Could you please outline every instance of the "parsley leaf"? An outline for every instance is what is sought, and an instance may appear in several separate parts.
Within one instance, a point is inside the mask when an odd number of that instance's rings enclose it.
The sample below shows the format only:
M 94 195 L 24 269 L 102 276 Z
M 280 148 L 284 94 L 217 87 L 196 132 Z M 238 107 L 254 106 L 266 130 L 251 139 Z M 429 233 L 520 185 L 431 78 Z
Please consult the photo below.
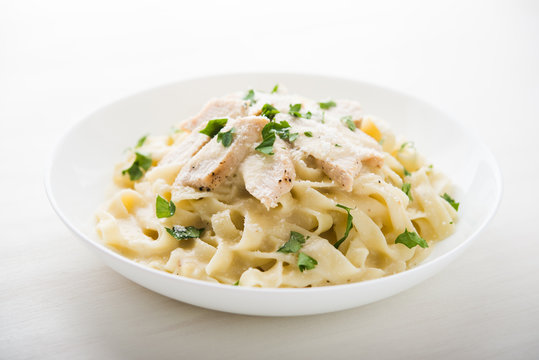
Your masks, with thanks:
M 277 252 L 286 253 L 295 253 L 299 251 L 305 242 L 306 241 L 304 236 L 300 233 L 291 230 L 289 240 L 281 247 L 277 250 Z
M 312 132 L 308 131 L 304 132 L 304 135 L 308 137 L 313 137 L 313 136 Z
M 174 225 L 173 228 L 166 228 L 165 226 L 166 231 L 172 236 L 178 240 L 180 240 L 192 238 L 199 238 L 201 234 L 204 230 L 204 228 L 199 229 L 193 226 L 189 226 L 185 227 L 180 225 Z
M 327 102 L 320 102 L 318 103 L 321 109 L 327 110 L 331 108 L 336 106 L 336 103 L 333 101 L 329 101 Z
M 310 270 L 315 268 L 318 263 L 317 260 L 302 252 L 300 252 L 298 256 L 298 266 L 300 271 L 302 272 L 305 270 Z
M 262 130 L 263 141 L 254 149 L 260 152 L 269 155 L 273 155 L 273 145 L 278 134 L 281 139 L 292 142 L 297 139 L 298 133 L 289 133 L 290 124 L 286 121 L 282 121 L 278 123 L 274 122 L 270 122 L 266 124 Z
M 228 119 L 227 118 L 223 118 L 221 119 L 214 119 L 209 121 L 204 129 L 200 131 L 199 132 L 208 136 L 212 138 L 219 133 L 222 128 L 227 124 Z
M 402 188 L 401 188 L 403 192 L 407 195 L 410 201 L 414 201 L 413 200 L 411 193 L 411 184 L 409 183 L 403 183 Z
M 304 116 L 304 118 L 309 119 L 311 119 L 312 115 L 312 114 L 309 110 Z
M 271 93 L 275 93 L 277 92 L 279 88 L 279 84 L 276 84 L 273 88 L 271 92 Z
M 288 136 L 288 140 L 291 142 L 294 142 L 297 138 L 299 135 L 299 133 L 288 133 L 287 131 Z
M 159 218 L 167 218 L 173 216 L 176 210 L 176 208 L 175 204 L 171 201 L 169 202 L 163 198 L 159 195 L 158 195 L 156 199 L 156 216 Z
M 290 104 L 289 107 L 290 107 L 289 111 L 289 114 L 296 117 L 302 117 L 301 113 L 300 112 L 302 106 L 303 105 L 299 103 L 294 105 Z
M 403 168 L 404 174 L 404 176 L 409 176 L 412 174 L 405 169 L 407 168 Z
M 148 134 L 145 135 L 140 138 L 135 146 L 135 148 L 139 148 L 139 147 L 143 146 L 143 145 L 147 139 Z
M 238 286 L 239 284 L 239 280 L 238 280 L 232 285 L 234 286 Z
M 346 210 L 347 214 L 348 214 L 347 219 L 347 223 L 345 233 L 343 237 L 334 244 L 334 247 L 338 249 L 339 246 L 346 240 L 353 225 L 352 224 L 353 217 L 350 213 L 351 208 L 345 206 L 340 204 L 337 204 L 336 206 L 345 210 Z
M 276 108 L 271 105 L 266 103 L 267 104 L 264 104 L 262 108 L 261 115 L 266 117 L 271 120 L 273 120 L 276 114 L 280 113 L 279 112 Z
M 446 200 L 457 212 L 460 204 L 461 203 L 456 202 L 449 194 L 445 193 L 441 197 L 445 200 Z
M 340 119 L 340 120 L 346 124 L 348 128 L 352 131 L 354 131 L 356 130 L 356 126 L 352 119 L 352 116 L 345 116 Z
M 267 137 L 263 137 L 263 141 L 255 148 L 255 150 L 267 155 L 274 155 L 273 150 L 273 145 L 275 141 L 276 137 L 275 133 L 270 133 Z
M 231 144 L 233 140 L 233 134 L 234 134 L 236 130 L 233 126 L 229 131 L 225 132 L 219 132 L 217 136 L 217 142 L 221 142 L 222 143 L 224 147 L 229 147 Z
M 343 147 L 339 144 L 334 144 L 336 148 L 337 147 Z
M 250 105 L 252 106 L 255 102 L 256 104 L 256 100 L 254 99 L 255 93 L 253 89 L 250 89 L 243 99 L 243 100 L 247 100 L 250 101 Z
M 427 242 L 416 233 L 414 232 L 409 232 L 406 228 L 405 231 L 398 236 L 395 241 L 395 243 L 401 243 L 408 247 L 408 248 L 412 248 L 418 245 L 423 248 L 427 248 L 428 246 Z
M 152 159 L 140 153 L 135 152 L 136 157 L 131 167 L 122 171 L 122 175 L 125 175 L 127 172 L 132 182 L 139 179 L 143 176 L 144 172 L 150 168 L 152 164 Z

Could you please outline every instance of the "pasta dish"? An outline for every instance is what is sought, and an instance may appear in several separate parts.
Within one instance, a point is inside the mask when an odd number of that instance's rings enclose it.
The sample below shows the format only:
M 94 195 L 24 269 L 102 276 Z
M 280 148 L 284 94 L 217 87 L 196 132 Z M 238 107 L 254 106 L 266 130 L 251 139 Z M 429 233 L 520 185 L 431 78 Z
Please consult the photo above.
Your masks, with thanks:
M 270 91 L 250 90 L 211 99 L 198 114 L 179 123 L 169 134 L 157 136 L 144 135 L 115 168 L 113 177 L 115 188 L 111 197 L 97 212 L 96 230 L 103 242 L 124 256 L 150 267 L 180 276 L 224 284 L 255 287 L 310 287 L 343 284 L 378 278 L 404 271 L 426 258 L 435 242 L 444 239 L 454 231 L 459 203 L 450 196 L 451 185 L 448 179 L 419 154 L 413 143 L 395 135 L 385 121 L 366 114 L 357 101 L 335 99 L 313 100 L 290 93 L 277 85 Z

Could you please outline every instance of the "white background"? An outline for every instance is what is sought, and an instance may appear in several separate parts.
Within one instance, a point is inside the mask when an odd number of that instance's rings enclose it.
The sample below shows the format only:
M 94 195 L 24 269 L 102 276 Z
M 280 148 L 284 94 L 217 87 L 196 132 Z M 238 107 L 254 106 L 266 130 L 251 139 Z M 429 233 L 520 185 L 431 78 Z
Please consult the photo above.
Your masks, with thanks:
M 0 2 L 0 204 L 2 232 L 0 252 L 0 358 L 202 359 L 351 358 L 453 359 L 482 358 L 539 358 L 539 276 L 538 195 L 539 67 L 539 3 L 532 1 L 365 2 L 233 1 L 196 2 L 28 1 Z M 472 129 L 480 132 L 500 163 L 504 179 L 504 198 L 495 219 L 462 256 L 437 276 L 404 293 L 378 303 L 333 314 L 295 318 L 264 318 L 232 315 L 193 307 L 159 296 L 121 277 L 94 258 L 55 216 L 46 199 L 42 183 L 45 168 L 55 142 L 70 125 L 99 106 L 148 87 L 204 74 L 259 70 L 308 72 L 350 77 L 394 88 L 424 99 L 466 121 Z

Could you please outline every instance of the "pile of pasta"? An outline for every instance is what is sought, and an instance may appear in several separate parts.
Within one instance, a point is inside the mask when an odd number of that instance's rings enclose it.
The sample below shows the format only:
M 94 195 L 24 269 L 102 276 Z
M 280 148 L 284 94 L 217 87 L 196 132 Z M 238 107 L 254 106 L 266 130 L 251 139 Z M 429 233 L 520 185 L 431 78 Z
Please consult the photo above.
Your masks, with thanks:
M 211 192 L 173 183 L 180 168 L 172 166 L 155 166 L 174 146 L 186 138 L 188 131 L 177 131 L 169 135 L 145 137 L 123 162 L 116 166 L 114 194 L 97 213 L 97 232 L 106 245 L 137 262 L 175 275 L 225 284 L 256 287 L 309 287 L 342 284 L 378 278 L 404 271 L 425 259 L 434 243 L 449 236 L 454 230 L 457 208 L 441 196 L 451 189 L 449 181 L 420 155 L 413 144 L 396 138 L 384 121 L 365 115 L 359 129 L 379 142 L 383 150 L 383 166 L 364 165 L 354 181 L 352 191 L 346 191 L 337 185 L 306 155 L 296 155 L 293 159 L 296 176 L 291 190 L 280 198 L 277 206 L 269 209 L 247 192 L 241 176 L 232 176 Z M 151 154 L 151 171 L 146 171 L 138 181 L 131 181 L 125 172 L 137 158 L 138 154 Z M 426 242 L 421 246 L 412 246 L 396 239 L 404 233 L 413 233 Z M 157 197 L 172 209 L 170 216 L 160 218 L 156 216 Z M 196 235 L 179 240 L 172 232 L 194 229 Z M 296 247 L 296 251 L 283 251 L 287 246 Z

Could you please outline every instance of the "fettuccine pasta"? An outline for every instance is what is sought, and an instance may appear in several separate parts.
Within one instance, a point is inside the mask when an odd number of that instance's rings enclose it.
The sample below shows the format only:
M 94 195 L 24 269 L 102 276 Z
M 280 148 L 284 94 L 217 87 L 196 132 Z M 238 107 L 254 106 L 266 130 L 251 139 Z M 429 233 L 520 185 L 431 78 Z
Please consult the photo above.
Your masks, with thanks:
M 318 102 L 294 95 L 276 87 L 272 93 L 249 91 L 211 100 L 196 116 L 180 122 L 171 135 L 143 137 L 125 159 L 116 166 L 114 174 L 115 192 L 97 213 L 97 232 L 106 245 L 134 261 L 175 275 L 224 284 L 257 287 L 305 287 L 344 284 L 383 277 L 409 269 L 425 259 L 435 242 L 445 238 L 454 231 L 458 205 L 447 193 L 451 191 L 449 181 L 420 155 L 413 144 L 395 136 L 384 121 L 365 114 L 357 102 L 348 100 Z

